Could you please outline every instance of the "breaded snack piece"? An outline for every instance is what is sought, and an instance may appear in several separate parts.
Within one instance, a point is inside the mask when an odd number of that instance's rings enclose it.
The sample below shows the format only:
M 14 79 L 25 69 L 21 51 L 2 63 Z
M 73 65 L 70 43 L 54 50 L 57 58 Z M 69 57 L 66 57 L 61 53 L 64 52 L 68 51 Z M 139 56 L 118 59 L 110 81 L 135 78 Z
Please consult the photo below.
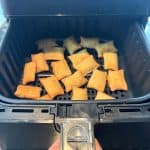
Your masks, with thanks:
M 106 84 L 107 75 L 106 72 L 102 71 L 96 69 L 96 70 L 93 71 L 91 78 L 90 78 L 88 83 L 87 86 L 88 88 L 92 88 L 102 92 L 104 91 Z
M 126 90 L 124 91 L 128 90 L 127 84 L 125 78 L 124 74 L 124 70 L 120 69 L 122 70 L 114 71 L 109 71 L 108 74 L 108 78 L 107 76 L 108 80 L 108 84 L 111 90 L 111 91 L 120 90 Z
M 47 48 L 58 46 L 58 44 L 57 44 L 55 39 L 47 38 L 49 39 L 42 39 L 37 41 L 36 43 L 38 47 L 39 51 L 41 49 L 45 50 L 43 49 L 49 49 Z
M 64 47 L 48 47 L 47 49 L 43 49 L 44 54 L 45 53 L 54 52 L 59 52 L 64 53 L 65 49 Z
M 74 87 L 80 87 L 86 83 L 87 83 L 87 79 L 85 78 L 84 78 L 83 74 L 78 71 L 75 72 L 75 73 L 70 76 L 66 77 L 67 78 L 62 79 L 62 83 L 63 83 L 65 87 L 65 91 L 67 92 L 71 91 Z
M 118 51 L 113 42 L 114 41 L 108 41 L 110 42 L 102 43 L 98 43 L 95 47 L 96 50 L 98 54 L 98 57 L 103 57 L 103 53 L 106 52 L 117 52 Z
M 63 60 L 64 58 L 64 54 L 60 52 L 46 52 L 48 53 L 44 53 L 44 56 L 45 60 Z
M 33 54 L 31 55 L 32 59 L 32 61 L 36 63 L 36 69 L 37 71 L 36 70 L 37 73 L 45 71 L 48 71 L 49 69 L 48 65 L 44 57 L 44 54 L 43 53 L 39 53 L 37 54 Z
M 81 36 L 80 39 L 81 40 L 80 44 L 82 47 L 89 48 L 95 48 L 95 47 L 99 42 L 99 38 L 94 37 L 92 38 L 86 38 Z
M 118 70 L 118 58 L 117 53 L 111 52 L 106 52 L 103 54 L 104 60 L 104 69 L 109 70 Z
M 71 100 L 88 100 L 88 98 L 87 89 L 85 88 L 80 88 L 74 87 L 72 91 L 72 96 Z
M 62 87 L 61 86 L 61 85 L 55 76 L 50 76 L 52 77 L 42 78 L 39 79 L 41 84 L 42 84 L 45 89 L 50 97 L 53 98 L 58 95 L 63 95 L 64 93 L 64 91 Z
M 108 94 L 101 92 L 98 91 L 96 96 L 95 99 L 96 100 L 105 100 L 116 99 L 113 97 L 108 95 Z
M 97 63 L 92 55 L 89 56 L 82 61 L 80 61 L 82 62 L 78 64 L 75 69 L 76 69 L 82 73 L 84 75 L 85 75 L 91 72 L 95 69 L 99 67 L 99 64 Z
M 73 67 L 76 68 L 79 63 L 80 65 L 81 61 L 82 61 L 90 55 L 87 53 L 75 53 L 77 54 L 73 54 L 69 56 L 68 57 L 72 63 Z
M 22 82 L 23 84 L 27 84 L 29 82 L 33 82 L 35 80 L 36 68 L 36 63 L 34 62 L 29 62 L 25 64 L 23 74 L 23 78 Z
M 17 89 L 14 94 L 18 97 L 23 98 L 35 99 L 39 97 L 40 97 L 41 90 L 43 90 L 39 87 L 35 86 L 22 85 L 18 85 L 17 88 Z
M 56 61 L 51 63 L 51 66 L 54 74 L 58 80 L 60 80 L 66 77 L 71 75 L 72 73 L 66 61 L 64 60 L 60 60 L 62 61 Z
M 64 40 L 63 46 L 66 47 L 70 54 L 74 53 L 75 51 L 81 48 L 81 45 L 78 43 L 77 42 L 74 38 L 75 37 L 68 37 L 68 38 Z

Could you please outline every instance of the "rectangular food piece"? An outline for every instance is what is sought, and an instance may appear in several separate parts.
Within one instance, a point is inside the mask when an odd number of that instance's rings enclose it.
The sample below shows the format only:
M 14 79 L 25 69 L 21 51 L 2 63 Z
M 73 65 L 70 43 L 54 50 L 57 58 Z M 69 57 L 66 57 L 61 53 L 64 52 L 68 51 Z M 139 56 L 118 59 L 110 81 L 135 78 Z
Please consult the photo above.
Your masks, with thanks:
M 95 48 L 95 47 L 99 42 L 99 38 L 94 37 L 96 38 L 92 37 L 94 38 L 90 38 L 80 37 L 81 42 L 80 43 L 81 46 L 87 48 Z
M 15 90 L 15 94 L 17 97 L 24 98 L 35 99 L 41 96 L 40 95 L 42 89 L 39 87 L 34 86 L 22 85 L 18 85 L 17 88 L 16 92 Z
M 44 53 L 44 56 L 45 60 L 63 60 L 64 58 L 64 54 L 60 52 L 46 52 L 48 53 Z
M 31 55 L 32 59 L 32 61 L 36 63 L 37 71 L 37 73 L 45 71 L 48 71 L 49 69 L 48 65 L 44 57 L 44 54 L 43 53 L 39 53 L 37 54 L 33 54 Z
M 117 53 L 111 52 L 106 52 L 103 54 L 104 58 L 104 69 L 109 70 L 118 70 L 118 58 Z
M 57 44 L 55 39 L 54 39 L 48 38 L 50 39 L 42 39 L 36 42 L 37 45 L 39 50 L 42 49 L 44 50 L 45 49 L 52 47 L 58 46 L 58 44 Z
M 113 97 L 108 95 L 108 94 L 101 92 L 98 91 L 96 96 L 95 99 L 96 100 L 105 100 L 116 99 Z
M 65 87 L 65 91 L 67 92 L 71 91 L 74 87 L 80 87 L 86 83 L 87 83 L 87 79 L 83 77 L 85 76 L 81 75 L 83 74 L 78 71 L 75 72 L 75 73 L 70 76 L 66 77 L 67 78 L 62 79 L 62 83 L 63 83 Z
M 36 63 L 34 62 L 29 62 L 25 64 L 23 74 L 23 78 L 22 83 L 25 84 L 30 83 L 28 82 L 33 82 L 35 80 L 36 68 Z
M 81 53 L 73 54 L 69 56 L 68 56 L 71 61 L 74 68 L 77 68 L 77 65 L 81 63 L 81 61 L 82 61 L 90 55 L 86 52 L 87 53 Z
M 114 71 L 109 71 L 108 74 L 108 84 L 111 90 L 111 91 L 120 90 L 128 90 L 127 84 L 125 78 L 124 74 L 124 70 L 120 69 L 122 70 Z
M 95 69 L 97 70 L 94 70 L 90 79 L 87 86 L 88 88 L 92 88 L 102 92 L 104 91 L 106 84 L 107 75 L 106 72 L 102 71 Z
M 70 53 L 71 54 L 75 52 L 77 50 L 81 48 L 81 45 L 78 43 L 77 42 L 74 38 L 75 37 L 68 37 L 68 38 L 64 40 L 63 46 L 67 48 L 67 49 Z
M 117 52 L 117 48 L 114 46 L 114 42 L 112 41 L 108 41 L 110 42 L 102 43 L 98 43 L 95 47 L 96 50 L 98 54 L 98 57 L 103 57 L 103 53 L 106 52 Z
M 64 60 L 60 60 L 62 61 L 56 61 L 51 63 L 51 66 L 54 74 L 58 80 L 60 80 L 66 77 L 71 75 L 72 73 L 66 61 Z
M 48 47 L 47 49 L 43 49 L 43 52 L 46 53 L 53 52 L 57 52 L 64 53 L 65 49 L 64 47 Z
M 81 60 L 81 64 L 80 62 L 76 67 L 76 69 L 82 73 L 84 75 L 85 75 L 91 72 L 95 69 L 99 67 L 99 64 L 97 63 L 92 55 L 90 55 L 82 61 Z
M 80 88 L 74 87 L 72 91 L 72 98 L 70 99 L 75 100 L 88 100 L 88 98 L 87 89 L 85 88 Z
M 42 84 L 45 89 L 50 97 L 53 98 L 58 95 L 60 95 L 64 94 L 64 91 L 62 87 L 61 86 L 61 85 L 55 76 L 50 76 L 52 77 L 42 78 L 39 79 L 41 84 Z
M 47 94 L 38 98 L 36 99 L 39 100 L 52 100 L 52 98 Z

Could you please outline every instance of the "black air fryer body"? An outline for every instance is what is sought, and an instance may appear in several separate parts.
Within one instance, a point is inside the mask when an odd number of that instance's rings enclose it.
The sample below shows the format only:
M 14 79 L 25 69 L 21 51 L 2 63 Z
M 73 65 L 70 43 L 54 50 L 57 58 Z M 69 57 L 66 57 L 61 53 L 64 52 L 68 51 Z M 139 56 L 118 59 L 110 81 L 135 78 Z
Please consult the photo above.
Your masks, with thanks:
M 97 0 L 93 1 L 87 0 L 58 0 L 54 1 L 50 0 L 31 0 L 27 2 L 26 0 L 2 0 L 3 8 L 8 21 L 8 28 L 4 39 L 0 48 L 0 114 L 0 137 L 2 140 L 2 148 L 19 149 L 47 149 L 52 143 L 60 130 L 57 120 L 69 118 L 90 118 L 94 123 L 94 131 L 95 135 L 102 144 L 104 148 L 109 149 L 150 149 L 150 145 L 147 140 L 149 137 L 148 130 L 149 132 L 150 108 L 150 50 L 144 29 L 150 12 L 150 2 L 139 0 L 132 1 L 108 0 Z M 116 100 L 110 101 L 94 101 L 95 94 L 93 90 L 88 91 L 90 96 L 89 100 L 85 102 L 81 101 L 73 102 L 70 99 L 70 95 L 57 97 L 52 101 L 36 101 L 23 99 L 19 99 L 13 95 L 16 87 L 21 81 L 24 64 L 28 61 L 31 54 L 38 52 L 34 41 L 45 38 L 54 38 L 60 41 L 71 35 L 79 40 L 80 36 L 91 37 L 99 37 L 101 41 L 105 41 L 114 40 L 116 46 L 118 50 L 120 68 L 124 69 L 129 89 L 128 92 L 121 91 L 109 93 L 116 97 Z M 19 138 L 16 143 L 13 141 L 14 136 Z M 20 132 L 22 132 L 22 136 L 20 138 Z

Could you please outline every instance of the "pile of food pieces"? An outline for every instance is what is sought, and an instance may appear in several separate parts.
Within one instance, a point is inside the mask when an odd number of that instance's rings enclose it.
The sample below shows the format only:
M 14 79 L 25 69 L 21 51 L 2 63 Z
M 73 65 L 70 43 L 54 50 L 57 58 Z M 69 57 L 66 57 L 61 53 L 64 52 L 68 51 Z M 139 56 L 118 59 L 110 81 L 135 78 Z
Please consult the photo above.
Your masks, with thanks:
M 46 39 L 37 41 L 36 43 L 40 51 L 36 54 L 31 54 L 31 61 L 26 63 L 24 67 L 22 82 L 17 88 L 14 95 L 20 98 L 24 98 L 36 100 L 53 100 L 57 96 L 70 92 L 71 96 L 71 100 L 88 100 L 88 95 L 87 88 L 94 89 L 97 91 L 97 95 L 95 96 L 95 100 L 100 100 L 115 99 L 115 98 L 105 93 L 106 84 L 108 85 L 111 91 L 122 90 L 127 91 L 128 89 L 124 74 L 124 69 L 119 69 L 118 62 L 118 57 L 117 53 L 118 51 L 114 45 L 113 41 L 102 43 L 99 40 L 99 38 L 90 38 L 80 37 L 80 43 L 77 42 L 74 37 L 69 37 L 63 41 L 63 47 L 60 47 L 57 41 L 53 39 Z M 86 49 L 97 50 L 97 58 L 102 58 L 104 62 L 103 65 L 100 64 L 92 53 L 91 53 Z M 37 74 L 48 71 L 52 68 L 52 73 L 48 75 L 46 74 L 42 76 L 37 76 Z M 39 86 L 35 85 L 34 86 L 29 84 L 36 80 L 38 80 L 40 84 Z M 44 87 L 46 94 L 40 94 Z M 69 52 L 68 56 L 63 54 L 66 50 Z

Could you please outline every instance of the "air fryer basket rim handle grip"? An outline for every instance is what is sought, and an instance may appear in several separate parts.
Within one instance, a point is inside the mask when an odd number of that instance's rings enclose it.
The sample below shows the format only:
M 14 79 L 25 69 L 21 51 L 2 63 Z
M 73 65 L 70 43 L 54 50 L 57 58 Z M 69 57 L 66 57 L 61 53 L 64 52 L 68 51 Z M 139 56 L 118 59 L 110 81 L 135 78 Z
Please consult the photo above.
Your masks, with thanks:
M 67 149 L 71 150 L 75 149 L 82 150 L 95 150 L 94 140 L 94 136 L 93 131 L 94 129 L 92 120 L 91 120 L 87 118 L 62 118 L 57 120 L 57 123 L 59 123 L 61 127 L 61 150 L 65 150 Z

